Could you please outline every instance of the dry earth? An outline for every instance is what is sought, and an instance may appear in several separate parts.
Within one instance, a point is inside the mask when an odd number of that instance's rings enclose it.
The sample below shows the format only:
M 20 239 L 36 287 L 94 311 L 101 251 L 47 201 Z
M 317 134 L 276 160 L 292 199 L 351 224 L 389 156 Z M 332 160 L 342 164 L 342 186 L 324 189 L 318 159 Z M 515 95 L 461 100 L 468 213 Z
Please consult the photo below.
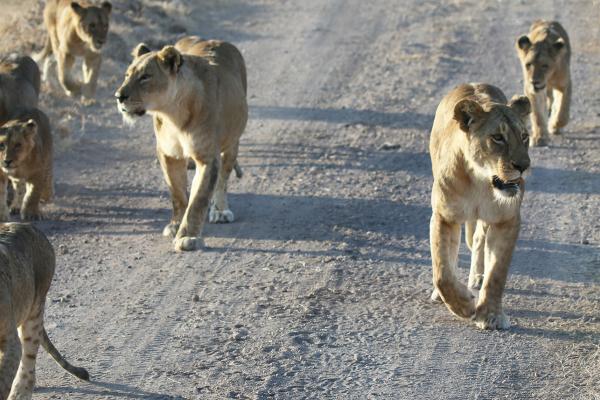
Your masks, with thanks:
M 410 399 L 600 399 L 600 57 L 600 3 L 596 1 L 500 1 L 218 0 L 114 1 L 114 16 L 96 106 L 84 107 L 46 86 L 40 104 L 52 117 L 57 138 L 55 202 L 48 208 L 49 220 L 39 224 L 58 249 L 58 270 L 49 297 L 46 320 L 52 339 L 71 360 L 88 368 L 95 382 L 81 383 L 56 366 L 47 355 L 40 355 L 36 398 L 74 399 L 371 398 Z M 522 213 L 524 221 L 504 300 L 513 325 L 507 332 L 482 332 L 428 300 L 431 285 L 428 228 L 431 175 L 427 144 L 435 107 L 443 95 L 459 82 L 484 81 L 498 85 L 510 96 L 521 91 L 521 74 L 513 44 L 533 19 L 558 18 L 572 35 L 575 94 L 572 123 L 550 147 L 532 149 L 533 168 Z M 232 41 L 242 49 L 248 65 L 251 118 L 240 151 L 245 177 L 231 182 L 231 203 L 238 220 L 234 224 L 206 226 L 206 251 L 177 254 L 159 232 L 171 214 L 169 197 L 154 155 L 154 140 L 149 117 L 131 129 L 124 128 L 112 97 L 129 60 L 129 50 L 141 40 L 158 47 L 188 33 Z M 1 52 L 31 52 L 44 35 L 41 25 L 41 2 L 4 0 L 0 31 Z M 469 255 L 461 250 L 461 271 L 466 280 Z

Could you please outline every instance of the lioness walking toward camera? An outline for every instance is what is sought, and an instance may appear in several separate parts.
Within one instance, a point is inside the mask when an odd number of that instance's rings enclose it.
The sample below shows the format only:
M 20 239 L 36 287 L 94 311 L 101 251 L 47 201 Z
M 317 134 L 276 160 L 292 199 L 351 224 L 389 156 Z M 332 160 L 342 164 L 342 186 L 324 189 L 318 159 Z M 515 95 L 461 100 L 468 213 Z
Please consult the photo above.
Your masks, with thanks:
M 485 329 L 507 329 L 510 324 L 502 309 L 502 295 L 520 226 L 520 207 L 524 191 L 523 173 L 529 168 L 528 143 L 529 138 L 524 121 L 531 109 L 527 96 L 516 97 L 508 103 L 502 91 L 494 86 L 483 84 L 464 84 L 455 88 L 445 97 L 437 108 L 430 140 L 430 151 L 434 181 L 432 189 L 432 212 L 430 231 L 434 290 L 433 299 L 438 295 L 452 312 L 461 317 L 474 319 L 478 327 Z M 459 282 L 456 275 L 461 227 L 464 222 L 467 228 L 467 242 L 472 251 L 472 268 L 469 285 L 474 289 L 481 287 L 477 304 L 466 286 Z
M 10 223 L 0 225 L 0 400 L 18 400 L 31 399 L 35 381 L 35 368 L 38 349 L 40 344 L 67 371 L 83 380 L 89 380 L 89 374 L 85 369 L 74 367 L 65 360 L 50 341 L 43 324 L 45 301 L 55 271 L 55 255 L 52 247 L 42 232 L 28 224 Z
M 37 109 L 21 111 L 17 116 L 0 127 L 0 219 L 5 222 L 8 218 L 7 199 L 7 179 L 12 183 L 14 191 L 10 212 L 14 214 L 19 214 L 23 220 L 38 220 L 42 217 L 39 206 L 40 201 L 49 201 L 53 194 L 53 144 L 49 120 L 43 112 Z
M 568 123 L 571 97 L 571 85 L 570 66 L 571 48 L 567 33 L 560 23 L 553 21 L 546 21 L 540 20 L 533 23 L 528 34 L 518 37 L 516 47 L 523 71 L 524 81 L 524 90 L 532 105 L 533 111 L 531 115 L 532 132 L 531 145 L 535 146 L 548 144 L 548 133 L 555 135 L 560 134 L 560 129 Z M 548 120 L 548 109 L 550 109 L 550 116 Z
M 43 51 L 36 57 L 38 62 L 44 61 L 43 74 L 44 81 L 48 76 L 51 60 L 50 56 L 54 54 L 57 64 L 58 80 L 68 96 L 83 96 L 85 102 L 91 102 L 94 98 L 102 59 L 101 48 L 105 44 L 109 27 L 109 20 L 112 7 L 110 2 L 104 1 L 98 6 L 87 0 L 48 0 L 44 10 L 44 22 L 48 31 L 48 36 Z M 83 57 L 83 83 L 78 82 L 72 75 L 72 70 L 76 57 Z
M 20 110 L 37 107 L 40 88 L 40 72 L 38 66 L 30 57 L 25 56 L 12 59 L 7 59 L 0 62 L 0 125 L 15 116 Z
M 235 46 L 226 42 L 212 40 L 204 41 L 196 37 L 187 37 L 177 42 L 175 46 L 167 46 L 159 51 L 152 51 L 143 44 L 138 45 L 132 54 L 134 58 L 128 69 L 123 83 L 116 93 L 119 109 L 126 118 L 144 115 L 147 110 L 153 117 L 158 158 L 171 193 L 173 206 L 173 217 L 162 233 L 173 238 L 176 250 L 194 250 L 202 244 L 201 231 L 210 203 L 209 222 L 231 222 L 235 219 L 227 200 L 227 182 L 231 172 L 236 166 L 240 136 L 246 127 L 248 111 L 246 99 L 246 71 L 243 57 Z M 189 202 L 187 195 L 187 158 L 195 161 L 196 171 L 191 188 Z

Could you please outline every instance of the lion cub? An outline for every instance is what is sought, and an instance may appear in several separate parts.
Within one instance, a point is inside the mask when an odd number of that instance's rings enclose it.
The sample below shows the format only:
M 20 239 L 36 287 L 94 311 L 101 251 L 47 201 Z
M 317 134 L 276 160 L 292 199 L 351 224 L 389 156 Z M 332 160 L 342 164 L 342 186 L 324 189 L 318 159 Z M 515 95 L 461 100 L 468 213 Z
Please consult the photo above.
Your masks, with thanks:
M 533 23 L 528 34 L 519 37 L 516 43 L 516 47 L 523 71 L 525 92 L 534 108 L 531 117 L 532 131 L 531 146 L 546 145 L 548 138 L 548 133 L 555 135 L 560 134 L 560 129 L 568 123 L 571 97 L 571 85 L 570 66 L 571 48 L 567 33 L 559 22 L 539 20 Z M 550 111 L 550 116 L 548 120 L 548 107 Z
M 35 370 L 37 353 L 40 344 L 63 368 L 80 379 L 89 380 L 89 374 L 85 369 L 72 366 L 67 362 L 50 341 L 43 324 L 43 320 L 46 296 L 51 284 L 55 268 L 55 255 L 52 247 L 42 232 L 29 224 L 15 223 L 0 224 L 0 399 L 18 400 L 31 398 L 35 382 Z
M 524 173 L 529 167 L 528 143 L 529 137 L 524 120 L 530 112 L 530 104 L 527 96 L 515 97 L 509 103 L 500 89 L 486 84 L 464 84 L 455 88 L 442 100 L 436 112 L 430 140 L 430 151 L 434 181 L 432 191 L 432 213 L 430 230 L 434 291 L 433 298 L 440 297 L 451 311 L 461 317 L 474 319 L 478 327 L 485 329 L 507 329 L 510 324 L 502 309 L 502 296 L 520 225 L 520 208 L 524 190 Z M 476 304 L 466 286 L 457 280 L 456 272 L 462 223 L 467 225 L 467 243 L 472 251 L 472 270 L 469 284 L 473 289 L 482 288 Z
M 40 61 L 44 60 L 43 76 L 46 80 L 50 64 L 50 55 L 53 54 L 57 62 L 58 76 L 59 81 L 68 96 L 82 95 L 85 102 L 92 102 L 95 95 L 98 76 L 102 59 L 101 50 L 106 41 L 109 27 L 109 19 L 112 7 L 110 2 L 105 1 L 99 6 L 92 5 L 88 0 L 73 1 L 69 0 L 48 0 L 44 10 L 44 20 L 49 36 L 42 51 L 36 58 Z M 83 57 L 83 84 L 78 82 L 72 77 L 71 73 L 76 57 Z
M 50 130 L 50 124 L 45 114 L 37 109 L 20 112 L 18 117 L 0 127 L 0 190 L 0 218 L 8 220 L 8 212 L 6 199 L 7 180 L 11 180 L 14 190 L 14 195 L 11 207 L 11 213 L 20 213 L 22 220 L 36 220 L 41 218 L 39 207 L 40 201 L 49 201 L 53 194 L 53 167 L 52 136 Z

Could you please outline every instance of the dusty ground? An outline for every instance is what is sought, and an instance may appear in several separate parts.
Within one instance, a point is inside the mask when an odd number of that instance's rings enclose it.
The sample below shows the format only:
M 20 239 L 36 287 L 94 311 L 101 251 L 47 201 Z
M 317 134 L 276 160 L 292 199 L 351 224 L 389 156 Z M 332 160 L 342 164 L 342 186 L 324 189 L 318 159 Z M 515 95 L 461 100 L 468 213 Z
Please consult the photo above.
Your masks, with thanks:
M 46 89 L 41 102 L 57 126 L 56 201 L 49 208 L 50 220 L 40 224 L 58 250 L 58 269 L 47 306 L 47 326 L 57 346 L 73 361 L 88 368 L 95 382 L 80 383 L 41 354 L 36 398 L 79 399 L 257 398 L 530 399 L 600 399 L 600 97 L 600 4 L 596 1 L 427 1 L 357 0 L 255 1 L 115 1 L 112 30 L 102 71 L 98 104 L 87 108 Z M 572 37 L 575 92 L 573 117 L 564 137 L 531 152 L 534 166 L 522 212 L 524 222 L 504 300 L 514 326 L 507 332 L 481 332 L 428 300 L 431 285 L 428 237 L 430 162 L 426 149 L 435 107 L 444 94 L 459 82 L 484 81 L 499 85 L 509 96 L 521 91 L 521 76 L 513 43 L 534 18 L 559 18 Z M 206 226 L 207 251 L 177 254 L 159 233 L 170 215 L 168 194 L 154 155 L 154 141 L 149 117 L 132 129 L 123 127 L 112 97 L 128 62 L 130 49 L 141 39 L 156 47 L 187 33 L 226 39 L 240 46 L 248 63 L 251 118 L 239 154 L 246 176 L 231 183 L 231 203 L 238 220 L 232 225 Z M 33 38 L 42 38 L 40 4 L 24 1 L 15 15 L 8 13 L 0 23 L 2 51 L 31 51 Z M 468 252 L 460 253 L 465 280 Z

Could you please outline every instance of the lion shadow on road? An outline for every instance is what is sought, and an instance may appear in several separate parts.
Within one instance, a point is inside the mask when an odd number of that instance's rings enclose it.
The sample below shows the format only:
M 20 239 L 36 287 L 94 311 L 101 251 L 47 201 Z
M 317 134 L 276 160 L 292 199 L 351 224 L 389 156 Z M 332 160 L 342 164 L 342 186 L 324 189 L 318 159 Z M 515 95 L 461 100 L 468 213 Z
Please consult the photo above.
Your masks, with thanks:
M 179 396 L 173 396 L 169 395 L 144 391 L 138 388 L 123 384 L 95 381 L 91 381 L 83 387 L 69 387 L 61 386 L 39 387 L 35 389 L 35 393 L 56 394 L 56 395 L 65 394 L 78 393 L 84 395 L 96 397 L 103 396 L 108 396 L 132 399 L 168 400 L 182 400 L 186 398 Z

